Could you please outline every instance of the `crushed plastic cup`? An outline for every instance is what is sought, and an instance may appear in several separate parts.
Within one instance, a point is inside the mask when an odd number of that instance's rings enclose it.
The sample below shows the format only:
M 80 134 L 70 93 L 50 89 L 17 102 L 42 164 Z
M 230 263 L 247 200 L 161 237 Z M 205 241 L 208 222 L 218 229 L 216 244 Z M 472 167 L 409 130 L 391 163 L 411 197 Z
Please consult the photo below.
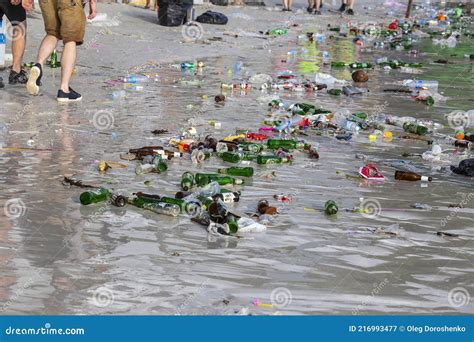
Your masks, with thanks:
M 370 142 L 375 142 L 377 139 L 377 135 L 375 134 L 369 134 L 368 139 Z

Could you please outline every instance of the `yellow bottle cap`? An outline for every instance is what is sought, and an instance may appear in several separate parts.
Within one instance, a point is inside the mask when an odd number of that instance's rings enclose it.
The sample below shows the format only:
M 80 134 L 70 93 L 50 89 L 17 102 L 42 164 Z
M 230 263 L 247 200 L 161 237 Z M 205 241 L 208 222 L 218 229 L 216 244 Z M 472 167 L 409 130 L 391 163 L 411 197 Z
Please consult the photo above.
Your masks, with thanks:
M 372 142 L 377 140 L 377 135 L 373 134 L 370 134 L 368 137 L 369 141 L 370 141 Z

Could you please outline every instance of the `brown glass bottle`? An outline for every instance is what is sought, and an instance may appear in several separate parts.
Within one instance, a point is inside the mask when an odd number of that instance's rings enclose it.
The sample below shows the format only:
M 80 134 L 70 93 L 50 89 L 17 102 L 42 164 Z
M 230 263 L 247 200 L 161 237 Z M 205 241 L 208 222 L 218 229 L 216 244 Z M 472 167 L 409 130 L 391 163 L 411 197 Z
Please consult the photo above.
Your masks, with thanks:
M 422 176 L 416 173 L 412 172 L 396 171 L 395 174 L 395 178 L 396 180 L 415 181 L 432 181 L 432 177 Z

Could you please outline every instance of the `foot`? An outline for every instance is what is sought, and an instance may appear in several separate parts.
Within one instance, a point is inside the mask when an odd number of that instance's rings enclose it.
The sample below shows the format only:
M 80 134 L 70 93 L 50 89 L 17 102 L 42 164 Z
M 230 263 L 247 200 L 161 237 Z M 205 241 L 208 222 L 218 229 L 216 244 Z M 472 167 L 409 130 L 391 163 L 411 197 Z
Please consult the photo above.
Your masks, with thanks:
M 43 76 L 42 68 L 41 64 L 37 63 L 31 68 L 29 77 L 26 85 L 27 89 L 28 92 L 32 95 L 38 95 L 40 89 L 42 76 Z
M 151 8 L 149 7 L 151 6 L 147 5 L 143 8 L 147 10 Z
M 344 12 L 346 9 L 346 4 L 343 3 L 339 9 L 340 12 Z
M 9 79 L 9 83 L 10 85 L 21 84 L 26 84 L 28 80 L 28 76 L 26 72 L 22 69 L 21 68 L 20 72 L 16 72 L 12 69 L 10 72 Z
M 82 96 L 78 93 L 73 90 L 73 89 L 69 87 L 69 92 L 65 92 L 60 89 L 59 91 L 58 89 L 57 100 L 59 102 L 77 102 L 82 100 Z
M 4 88 L 5 86 L 3 82 L 3 78 L 0 77 L 0 89 Z
M 315 10 L 314 13 L 316 15 L 321 15 L 321 11 L 319 10 Z
M 311 14 L 313 13 L 314 9 L 313 7 L 307 7 L 307 12 Z
M 354 13 L 353 9 L 349 8 L 346 12 L 347 15 L 354 15 Z

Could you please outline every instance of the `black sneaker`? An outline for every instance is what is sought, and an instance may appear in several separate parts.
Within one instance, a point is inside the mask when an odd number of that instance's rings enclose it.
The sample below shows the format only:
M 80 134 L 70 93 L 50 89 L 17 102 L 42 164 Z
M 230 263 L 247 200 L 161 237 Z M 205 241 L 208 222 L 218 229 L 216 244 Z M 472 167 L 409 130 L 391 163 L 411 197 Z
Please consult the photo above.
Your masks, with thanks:
M 16 72 L 13 70 L 10 71 L 9 79 L 9 83 L 10 85 L 21 84 L 26 84 L 28 80 L 28 76 L 26 72 L 22 69 L 21 68 L 20 72 Z
M 67 93 L 61 90 L 62 89 L 58 90 L 57 99 L 58 102 L 77 102 L 82 100 L 82 96 L 78 93 L 73 90 L 73 89 L 69 87 L 69 93 Z
M 314 13 L 316 15 L 321 15 L 321 11 L 319 10 L 315 10 Z
M 313 7 L 307 7 L 307 12 L 311 14 L 313 13 L 314 9 Z
M 3 78 L 0 77 L 0 89 L 4 88 L 5 86 L 3 82 Z
M 346 9 L 346 5 L 344 2 L 339 9 L 340 12 L 344 12 Z
M 346 12 L 347 15 L 354 15 L 354 13 L 353 9 L 349 8 Z
M 37 63 L 31 68 L 31 69 L 28 80 L 26 85 L 28 92 L 32 95 L 38 95 L 40 89 L 42 76 L 43 76 L 42 68 L 41 64 Z

